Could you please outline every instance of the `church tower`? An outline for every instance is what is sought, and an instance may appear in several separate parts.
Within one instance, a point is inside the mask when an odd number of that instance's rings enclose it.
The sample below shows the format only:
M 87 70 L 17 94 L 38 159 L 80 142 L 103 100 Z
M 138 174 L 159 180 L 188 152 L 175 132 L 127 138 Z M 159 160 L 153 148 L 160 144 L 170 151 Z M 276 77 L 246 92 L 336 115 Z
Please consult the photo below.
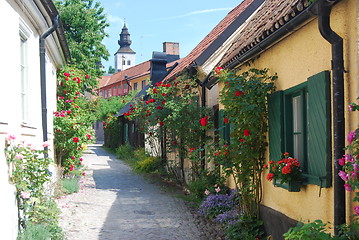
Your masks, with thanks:
M 121 46 L 115 54 L 115 67 L 116 71 L 121 71 L 126 69 L 135 65 L 135 57 L 136 53 L 130 48 L 130 46 L 132 42 L 130 39 L 130 35 L 126 26 L 126 24 L 125 23 L 120 34 L 120 40 L 118 40 L 118 44 Z

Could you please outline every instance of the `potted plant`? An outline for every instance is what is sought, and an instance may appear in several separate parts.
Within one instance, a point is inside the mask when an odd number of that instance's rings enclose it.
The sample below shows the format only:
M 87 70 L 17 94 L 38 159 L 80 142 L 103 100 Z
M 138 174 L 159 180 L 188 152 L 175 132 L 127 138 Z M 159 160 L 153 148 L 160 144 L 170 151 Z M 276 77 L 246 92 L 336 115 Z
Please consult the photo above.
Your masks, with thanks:
M 269 182 L 273 180 L 273 184 L 280 187 L 284 188 L 291 192 L 299 192 L 301 183 L 301 175 L 302 173 L 300 168 L 300 164 L 296 158 L 291 158 L 289 153 L 285 152 L 283 155 L 282 159 L 277 162 L 273 161 L 270 161 L 268 166 L 267 164 L 263 166 L 265 169 L 269 169 L 269 172 L 266 177 Z

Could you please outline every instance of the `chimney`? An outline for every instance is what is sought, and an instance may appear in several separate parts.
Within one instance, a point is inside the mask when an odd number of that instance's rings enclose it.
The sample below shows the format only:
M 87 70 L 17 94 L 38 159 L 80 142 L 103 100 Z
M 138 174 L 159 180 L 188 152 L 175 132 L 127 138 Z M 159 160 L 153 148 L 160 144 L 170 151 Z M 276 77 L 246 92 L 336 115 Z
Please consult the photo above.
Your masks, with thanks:
M 175 55 L 179 56 L 179 43 L 173 42 L 163 42 L 163 52 L 164 52 L 168 55 Z

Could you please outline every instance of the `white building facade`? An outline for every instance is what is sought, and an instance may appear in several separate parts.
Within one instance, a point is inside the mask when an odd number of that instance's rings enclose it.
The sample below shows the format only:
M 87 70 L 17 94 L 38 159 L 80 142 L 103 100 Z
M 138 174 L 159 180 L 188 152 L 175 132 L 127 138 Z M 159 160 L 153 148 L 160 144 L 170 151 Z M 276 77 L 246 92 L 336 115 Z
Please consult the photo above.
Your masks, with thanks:
M 0 194 L 0 205 L 1 239 L 16 239 L 18 226 L 17 211 L 15 192 L 15 188 L 9 181 L 9 172 L 4 153 L 5 137 L 9 134 L 15 135 L 18 139 L 41 147 L 43 140 L 40 64 L 39 40 L 41 35 L 53 25 L 52 21 L 58 13 L 52 1 L 38 0 L 29 1 L 15 0 L 0 1 L 0 24 L 3 35 L 0 40 L 0 51 L 3 55 L 0 59 L 0 65 L 2 93 L 0 95 Z M 70 55 L 65 40 L 60 22 L 59 27 L 46 38 L 45 70 L 46 80 L 47 123 L 48 127 L 47 138 L 51 141 L 53 137 L 53 113 L 56 109 L 56 68 L 63 66 Z M 49 156 L 53 156 L 53 143 L 49 148 Z

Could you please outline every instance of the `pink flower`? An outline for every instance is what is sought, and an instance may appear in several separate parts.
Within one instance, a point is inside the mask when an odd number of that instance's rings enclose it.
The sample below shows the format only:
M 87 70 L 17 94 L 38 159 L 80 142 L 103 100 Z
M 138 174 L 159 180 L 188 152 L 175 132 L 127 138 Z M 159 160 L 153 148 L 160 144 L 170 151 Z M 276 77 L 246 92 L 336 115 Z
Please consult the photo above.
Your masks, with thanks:
M 345 158 L 344 157 L 339 159 L 338 158 L 338 163 L 340 166 L 344 166 L 345 164 Z
M 83 158 L 79 158 L 79 161 L 82 162 L 83 160 Z
M 217 187 L 216 189 L 215 187 L 215 191 L 218 193 L 219 193 L 221 189 L 219 188 L 221 187 Z
M 22 191 L 20 194 L 23 199 L 29 199 L 31 195 L 32 194 L 28 191 Z
M 15 135 L 11 135 L 9 134 L 5 137 L 6 141 L 15 140 L 16 139 Z
M 350 185 L 346 183 L 344 185 L 345 190 L 351 192 L 352 190 L 351 189 L 351 185 Z
M 345 171 L 340 170 L 338 174 L 344 181 L 348 181 L 348 177 L 347 173 L 343 172 Z
M 64 76 L 69 77 L 70 77 L 70 74 L 65 72 L 64 75 Z
M 73 171 L 74 169 L 74 165 L 70 165 L 69 171 Z
M 359 166 L 355 163 L 353 164 L 352 164 L 354 171 L 357 171 L 358 173 L 359 169 Z
M 18 153 L 18 154 L 15 155 L 15 159 L 22 159 L 25 157 L 23 155 Z
M 207 189 L 206 188 L 205 193 L 207 196 L 210 194 L 210 191 Z
M 86 79 L 90 78 L 90 77 L 87 73 L 85 77 Z
M 51 146 L 49 145 L 51 144 L 47 141 L 43 142 L 42 146 L 45 147 Z
M 355 210 L 356 215 L 359 215 L 359 206 L 355 206 L 357 207 L 354 207 L 354 212 Z
M 353 144 L 352 143 L 354 139 L 355 141 L 356 135 L 355 131 L 351 131 L 347 136 L 347 142 L 348 140 L 349 144 Z
M 75 156 L 71 156 L 71 159 L 74 160 L 75 158 Z
M 353 111 L 354 107 L 354 105 L 350 105 L 352 104 L 348 105 L 349 111 Z
M 345 154 L 344 157 L 346 161 L 350 162 L 354 162 L 354 158 L 349 154 Z
M 82 174 L 84 177 L 86 173 L 84 172 Z

